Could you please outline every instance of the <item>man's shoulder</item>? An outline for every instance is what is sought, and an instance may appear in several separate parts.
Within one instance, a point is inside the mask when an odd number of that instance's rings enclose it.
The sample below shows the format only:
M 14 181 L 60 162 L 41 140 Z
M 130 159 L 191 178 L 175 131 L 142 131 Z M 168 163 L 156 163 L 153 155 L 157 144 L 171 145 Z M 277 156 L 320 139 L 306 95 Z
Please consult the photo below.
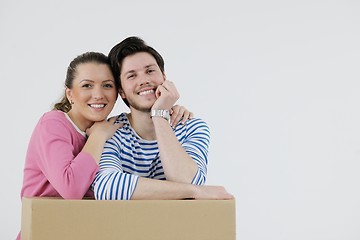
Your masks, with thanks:
M 124 123 L 124 124 L 128 123 L 127 113 L 123 112 L 118 115 L 112 117 L 116 118 L 115 123 Z
M 186 129 L 186 131 L 198 129 L 196 130 L 204 130 L 209 131 L 209 127 L 207 123 L 204 119 L 198 117 L 194 117 L 194 118 L 187 120 L 184 125 L 180 123 L 176 126 L 176 130 L 180 130 L 181 131 Z
M 116 118 L 115 123 L 123 123 L 123 126 L 116 130 L 116 131 L 112 139 L 118 139 L 127 138 L 131 137 L 131 128 L 130 123 L 127 117 L 127 113 L 123 112 L 118 115 L 112 117 Z
M 207 122 L 203 119 L 199 117 L 195 117 L 191 119 L 189 119 L 186 123 L 186 124 L 191 125 L 198 124 L 202 124 L 207 125 Z

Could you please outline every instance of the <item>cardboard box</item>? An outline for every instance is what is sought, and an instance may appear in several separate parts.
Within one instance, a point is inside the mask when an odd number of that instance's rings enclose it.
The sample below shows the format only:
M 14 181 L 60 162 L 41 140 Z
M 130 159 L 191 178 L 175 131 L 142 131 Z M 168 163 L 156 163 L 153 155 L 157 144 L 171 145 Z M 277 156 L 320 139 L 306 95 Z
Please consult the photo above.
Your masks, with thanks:
M 132 200 L 126 201 L 70 200 L 66 200 L 54 198 L 22 198 L 22 213 L 21 232 L 22 240 L 116 240 L 222 240 L 236 240 L 236 233 L 235 200 Z

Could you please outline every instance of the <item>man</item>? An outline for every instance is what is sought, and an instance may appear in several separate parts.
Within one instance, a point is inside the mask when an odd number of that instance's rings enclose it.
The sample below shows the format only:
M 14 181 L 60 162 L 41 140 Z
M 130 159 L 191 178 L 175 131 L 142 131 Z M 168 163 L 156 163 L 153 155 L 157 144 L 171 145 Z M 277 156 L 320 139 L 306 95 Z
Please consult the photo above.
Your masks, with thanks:
M 130 109 L 130 113 L 121 113 L 116 120 L 124 124 L 105 145 L 100 162 L 100 169 L 93 184 L 94 191 L 96 199 L 183 199 L 187 198 L 200 199 L 230 199 L 234 197 L 221 186 L 203 186 L 206 180 L 208 147 L 210 139 L 210 133 L 207 124 L 199 118 L 194 118 L 183 123 L 177 124 L 173 129 L 169 122 L 171 108 L 180 97 L 174 84 L 166 79 L 163 59 L 159 53 L 138 37 L 129 37 L 112 48 L 109 55 L 114 74 L 120 78 L 120 95 Z

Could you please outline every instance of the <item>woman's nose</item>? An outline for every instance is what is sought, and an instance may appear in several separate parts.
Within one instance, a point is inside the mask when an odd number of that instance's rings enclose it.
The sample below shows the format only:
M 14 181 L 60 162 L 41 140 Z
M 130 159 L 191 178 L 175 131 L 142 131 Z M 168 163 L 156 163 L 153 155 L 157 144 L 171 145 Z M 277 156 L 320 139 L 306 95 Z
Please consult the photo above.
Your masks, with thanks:
M 104 97 L 104 93 L 102 89 L 94 89 L 93 94 L 94 99 L 102 99 Z

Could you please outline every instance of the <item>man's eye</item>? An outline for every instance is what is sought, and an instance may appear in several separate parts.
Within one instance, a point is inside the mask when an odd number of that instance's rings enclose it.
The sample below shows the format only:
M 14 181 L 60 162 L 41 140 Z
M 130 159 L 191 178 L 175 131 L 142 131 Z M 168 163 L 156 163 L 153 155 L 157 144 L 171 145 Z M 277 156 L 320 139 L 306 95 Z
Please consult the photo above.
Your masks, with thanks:
M 135 75 L 131 74 L 133 75 L 129 75 L 128 74 L 127 79 L 131 79 L 135 77 Z

